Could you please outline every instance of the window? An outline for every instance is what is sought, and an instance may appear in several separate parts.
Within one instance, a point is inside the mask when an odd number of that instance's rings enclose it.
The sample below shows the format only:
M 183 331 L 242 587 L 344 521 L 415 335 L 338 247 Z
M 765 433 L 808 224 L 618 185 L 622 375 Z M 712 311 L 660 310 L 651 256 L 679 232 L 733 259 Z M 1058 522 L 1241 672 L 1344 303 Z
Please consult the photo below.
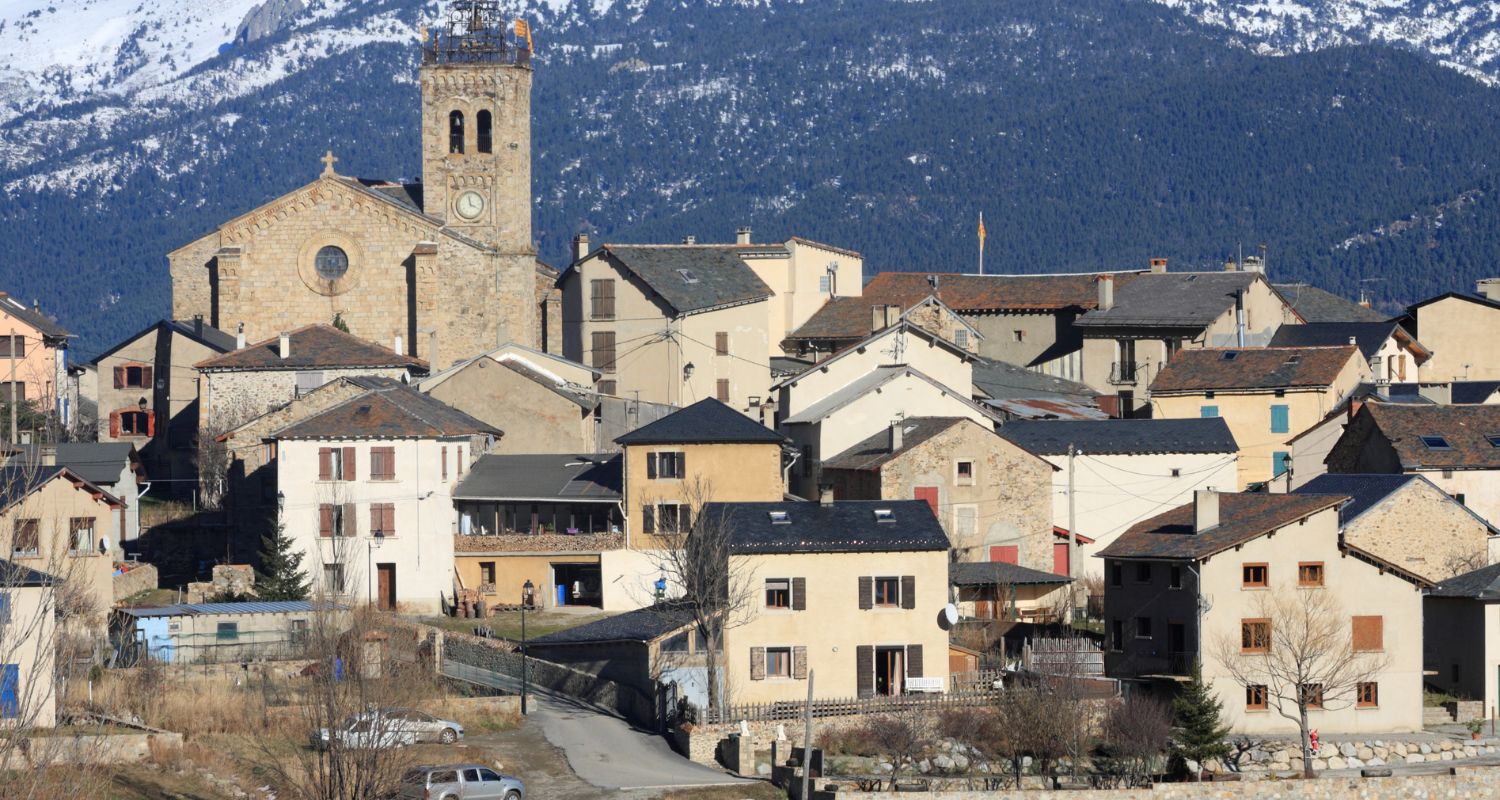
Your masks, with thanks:
M 319 504 L 319 536 L 325 538 L 349 536 L 355 534 L 355 521 L 353 517 L 352 504 Z
M 464 117 L 462 111 L 454 110 L 449 114 L 449 138 L 450 154 L 462 154 L 464 150 Z
M 370 508 L 370 535 L 374 537 L 392 537 L 396 535 L 395 503 L 371 503 Z
M 1148 563 L 1137 563 L 1135 571 L 1135 581 L 1139 583 L 1150 583 L 1152 579 L 1152 566 Z
M 26 341 L 24 336 L 20 335 L 14 335 L 12 336 L 0 336 L 0 358 L 8 358 L 12 356 L 19 358 L 23 358 L 26 354 Z
M 788 525 L 790 522 L 788 511 L 768 511 L 768 517 L 772 525 Z
M 0 664 L 0 718 L 17 718 L 20 714 L 20 703 L 21 693 L 19 664 Z
M 1270 651 L 1271 645 L 1271 622 L 1267 619 L 1247 619 L 1242 621 L 1242 639 L 1241 648 L 1243 653 L 1265 653 Z
M 643 527 L 645 533 L 668 532 L 676 531 L 689 526 L 691 515 L 687 505 L 665 503 L 652 506 L 644 506 L 643 511 Z
M 600 332 L 593 332 L 591 336 L 592 344 L 592 366 L 606 373 L 612 373 L 616 371 L 616 334 L 612 331 L 604 331 Z
M 730 399 L 730 381 L 727 379 L 716 379 L 716 399 L 722 403 L 729 403 Z
M 1180 565 L 1171 565 L 1169 569 L 1169 589 L 1182 589 L 1182 569 Z
M 1112 650 L 1117 652 L 1123 649 L 1124 635 L 1124 624 L 1123 620 L 1116 619 L 1111 621 L 1111 628 L 1110 645 Z
M 715 334 L 715 354 L 721 356 L 726 356 L 730 354 L 729 345 L 729 333 L 720 331 Z
M 1301 684 L 1298 689 L 1301 702 L 1311 709 L 1321 709 L 1323 705 L 1324 697 L 1323 685 L 1319 683 L 1310 683 L 1306 684 Z
M 699 282 L 699 279 L 692 270 L 683 268 L 676 270 L 684 282 L 690 284 L 695 284 Z
M 896 577 L 876 577 L 873 582 L 874 598 L 875 607 L 896 608 L 900 606 L 900 580 Z
M 956 506 L 954 510 L 954 534 L 960 540 L 967 540 L 977 534 L 977 507 L 972 505 Z
M 1289 406 L 1282 404 L 1275 404 L 1270 406 L 1270 433 L 1289 433 Z
M 334 282 L 341 278 L 347 273 L 349 266 L 348 254 L 342 249 L 333 245 L 328 245 L 319 249 L 315 256 L 314 267 L 319 278 L 325 281 Z
M 600 380 L 597 385 L 597 390 L 601 395 L 612 396 L 616 396 L 618 392 L 617 384 L 617 380 Z
M 1148 617 L 1135 617 L 1135 637 L 1138 639 L 1148 639 L 1152 638 L 1152 618 Z
M 465 471 L 466 465 L 466 461 L 464 453 L 464 446 L 458 445 L 456 449 L 455 468 L 458 476 L 462 477 Z
M 681 479 L 685 477 L 685 454 L 681 452 L 659 452 L 647 454 L 647 479 Z
M 1272 454 L 1273 468 L 1273 477 L 1278 477 L 1288 472 L 1290 468 L 1290 453 L 1286 451 L 1274 451 Z
M 323 586 L 325 591 L 333 593 L 340 594 L 344 592 L 344 578 L 343 565 L 339 564 L 328 564 L 323 566 Z
M 1356 685 L 1356 708 L 1371 708 L 1378 707 L 1379 703 L 1379 691 L 1377 682 L 1358 682 Z
M 1268 565 L 1261 563 L 1252 563 L 1242 565 L 1242 588 L 1265 588 L 1268 584 Z
M 1450 480 L 1454 478 L 1454 473 L 1452 469 L 1445 469 L 1441 471 L 1441 477 L 1445 480 Z
M 831 286 L 831 276 L 825 274 L 819 277 L 819 292 L 825 294 L 830 292 Z
M 1486 434 L 1485 438 L 1492 447 L 1500 447 L 1500 434 Z
M 1424 446 L 1431 450 L 1452 450 L 1451 446 L 1445 437 L 1437 435 L 1425 435 L 1418 437 Z
M 1357 652 L 1378 652 L 1383 650 L 1383 616 L 1353 616 L 1352 621 L 1352 649 Z
M 1181 477 L 1181 468 L 1171 468 L 1170 473 L 1170 477 L 1175 478 Z
M 1221 355 L 1222 360 L 1229 361 L 1235 360 L 1239 354 L 1237 351 L 1226 351 Z
M 323 447 L 318 449 L 319 465 L 319 481 L 334 481 L 353 480 L 355 476 L 355 464 L 356 460 L 353 447 Z
M 481 153 L 488 153 L 492 152 L 493 133 L 492 128 L 492 113 L 488 110 L 481 110 L 476 114 L 477 132 L 476 150 Z
M 234 641 L 238 639 L 238 622 L 221 622 L 217 624 L 216 635 L 216 639 L 222 641 Z
M 1320 587 L 1324 585 L 1324 566 L 1322 562 L 1300 562 L 1298 568 L 1298 585 L 1304 587 Z
M 693 632 L 690 630 L 684 630 L 668 638 L 660 645 L 661 652 L 682 653 L 686 653 L 690 651 L 690 642 Z
M 481 584 L 487 584 L 493 586 L 496 581 L 496 562 L 489 561 L 479 563 L 480 573 L 480 580 Z
M 1456 502 L 1461 505 L 1466 505 L 1466 497 L 1465 493 L 1455 493 L 1451 495 Z
M 308 621 L 304 619 L 294 619 L 289 621 L 289 637 L 292 644 L 297 645 L 301 645 L 306 644 L 308 635 Z
M 296 372 L 295 381 L 295 396 L 301 397 L 321 387 L 325 382 L 323 371 Z
M 786 579 L 767 579 L 765 583 L 766 607 L 773 609 L 789 609 L 791 605 L 791 596 L 790 581 Z
M 765 655 L 765 673 L 767 678 L 791 678 L 791 648 L 766 648 Z
M 1120 382 L 1131 383 L 1136 380 L 1136 357 L 1135 340 L 1123 339 L 1117 341 L 1117 361 L 1115 379 Z
M 1013 341 L 1017 343 L 1022 343 L 1025 339 L 1025 334 L 1024 330 L 1013 330 Z
M 142 365 L 126 365 L 116 368 L 117 374 L 116 388 L 151 388 L 153 367 Z
M 81 554 L 91 552 L 95 541 L 95 518 L 70 518 L 70 551 L 75 554 Z
M 1215 418 L 1219 416 L 1219 409 L 1217 405 L 1204 405 L 1200 407 L 1200 418 Z
M 893 511 L 887 508 L 878 508 L 873 511 L 874 518 L 877 523 L 894 523 L 895 519 Z
M 591 280 L 591 319 L 598 320 L 615 320 L 615 281 L 611 279 Z
M 960 460 L 956 462 L 956 476 L 957 484 L 963 486 L 970 486 L 974 484 L 974 462 L 971 460 Z
M 967 349 L 969 345 L 969 332 L 965 329 L 960 328 L 955 331 L 955 344 L 960 348 Z
M 1123 584 L 1123 565 L 1119 562 L 1110 562 L 1110 585 L 1114 587 L 1121 587 Z
M 17 556 L 39 556 L 39 519 L 17 519 L 14 525 L 13 554 Z
M 1267 687 L 1263 685 L 1256 685 L 1252 684 L 1245 687 L 1245 692 L 1246 710 L 1265 710 L 1268 708 L 1267 699 Z
M 18 401 L 23 401 L 27 400 L 26 384 L 21 381 L 8 382 L 0 381 L 0 397 L 7 400 L 14 399 Z
M 395 448 L 390 446 L 371 447 L 370 480 L 375 481 L 389 481 L 395 479 Z
M 118 423 L 115 435 L 138 436 L 150 436 L 153 428 L 151 418 L 148 412 L 137 410 L 116 411 Z

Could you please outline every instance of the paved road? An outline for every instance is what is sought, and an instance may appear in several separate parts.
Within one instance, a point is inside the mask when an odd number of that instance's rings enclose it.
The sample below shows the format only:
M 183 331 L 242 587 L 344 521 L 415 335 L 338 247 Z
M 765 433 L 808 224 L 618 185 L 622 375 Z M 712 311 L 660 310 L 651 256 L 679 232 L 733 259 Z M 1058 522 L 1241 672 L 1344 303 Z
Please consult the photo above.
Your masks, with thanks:
M 539 726 L 548 740 L 565 753 L 569 765 L 580 778 L 595 786 L 608 789 L 629 789 L 741 784 L 747 781 L 687 760 L 672 750 L 663 737 L 634 728 L 621 718 L 567 696 L 533 688 L 530 695 L 528 722 Z M 452 677 L 510 692 L 520 692 L 519 679 L 445 660 L 442 672 Z

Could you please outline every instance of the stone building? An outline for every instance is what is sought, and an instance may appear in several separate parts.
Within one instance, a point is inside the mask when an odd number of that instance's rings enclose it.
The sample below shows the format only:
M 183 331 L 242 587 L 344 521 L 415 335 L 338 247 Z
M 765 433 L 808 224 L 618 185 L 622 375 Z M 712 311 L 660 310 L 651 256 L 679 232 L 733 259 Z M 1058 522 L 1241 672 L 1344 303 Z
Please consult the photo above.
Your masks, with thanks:
M 338 175 L 332 153 L 325 156 L 323 173 L 312 182 L 231 220 L 169 254 L 175 318 L 203 315 L 212 326 L 232 330 L 241 325 L 252 340 L 304 325 L 342 319 L 355 335 L 379 341 L 399 340 L 402 354 L 420 356 L 438 368 L 509 340 L 545 347 L 556 272 L 537 260 L 531 230 L 530 49 L 506 41 L 503 20 L 485 14 L 471 21 L 452 9 L 447 25 L 424 39 L 420 72 L 422 119 L 422 182 L 414 184 Z

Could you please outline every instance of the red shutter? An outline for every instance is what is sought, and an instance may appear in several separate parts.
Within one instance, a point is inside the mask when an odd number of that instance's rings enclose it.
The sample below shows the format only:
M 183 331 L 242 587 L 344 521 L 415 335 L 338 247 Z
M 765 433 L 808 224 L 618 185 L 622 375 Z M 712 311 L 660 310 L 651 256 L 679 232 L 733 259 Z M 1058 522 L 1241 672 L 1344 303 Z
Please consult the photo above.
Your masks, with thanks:
M 146 435 L 149 437 L 154 437 L 155 433 L 155 426 L 156 416 L 154 412 L 155 411 L 145 412 L 147 420 L 147 426 Z
M 318 454 L 319 462 L 319 480 L 325 481 L 331 480 L 332 474 L 332 448 L 319 448 Z
M 1070 561 L 1069 552 L 1069 544 L 1065 542 L 1054 542 L 1053 565 L 1053 570 L 1054 574 L 1066 576 L 1070 574 L 1069 565 Z
M 333 506 L 326 504 L 319 505 L 319 533 L 320 537 L 331 537 L 333 530 Z
M 1000 562 L 1012 564 L 1018 564 L 1018 545 L 999 545 L 990 547 L 990 562 Z
M 125 388 L 125 368 L 122 366 L 117 366 L 113 368 L 114 382 L 114 388 L 118 389 Z
M 147 366 L 142 367 L 142 386 L 146 388 L 154 388 L 153 375 L 153 367 Z
M 110 436 L 117 439 L 120 435 L 120 412 L 116 411 L 110 413 L 109 417 L 110 427 Z
M 938 487 L 914 487 L 914 499 L 921 500 L 928 502 L 935 517 L 939 515 L 939 491 Z
M 357 480 L 357 473 L 354 447 L 344 447 L 342 460 L 343 474 L 342 476 L 343 480 Z
M 385 504 L 384 523 L 386 535 L 391 536 L 395 536 L 397 531 L 396 525 L 395 506 L 392 502 Z

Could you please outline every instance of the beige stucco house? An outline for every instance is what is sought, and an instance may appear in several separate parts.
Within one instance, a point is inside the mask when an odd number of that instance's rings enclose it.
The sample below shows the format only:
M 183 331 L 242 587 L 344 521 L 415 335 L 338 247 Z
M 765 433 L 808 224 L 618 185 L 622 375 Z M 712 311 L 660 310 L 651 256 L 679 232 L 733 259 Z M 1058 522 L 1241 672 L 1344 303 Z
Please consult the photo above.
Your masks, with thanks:
M 1478 282 L 1475 294 L 1448 292 L 1409 306 L 1403 324 L 1432 351 L 1433 355 L 1418 371 L 1420 382 L 1431 383 L 1500 379 L 1500 359 L 1495 356 L 1494 342 L 1500 337 L 1500 282 L 1495 278 Z
M 1278 478 L 1294 468 L 1291 442 L 1299 433 L 1322 422 L 1369 378 L 1368 363 L 1354 344 L 1330 347 L 1240 348 L 1215 348 L 1180 351 L 1150 384 L 1153 416 L 1171 419 L 1219 416 L 1226 421 L 1239 448 L 1239 489 Z
M 900 366 L 912 367 L 938 383 L 968 397 L 972 395 L 974 379 L 973 370 L 974 355 L 941 335 L 893 314 L 890 323 L 862 337 L 858 342 L 780 382 L 775 386 L 778 419 L 783 420 L 802 414 L 809 408 L 846 389 L 881 368 Z
M 1423 590 L 1431 584 L 1341 538 L 1338 508 L 1350 499 L 1344 495 L 1304 494 L 1234 494 L 1199 491 L 1192 502 L 1137 524 L 1100 553 L 1105 563 L 1106 671 L 1110 676 L 1136 684 L 1142 690 L 1171 694 L 1201 660 L 1203 677 L 1223 705 L 1223 717 L 1236 733 L 1251 735 L 1296 735 L 1297 724 L 1275 710 L 1296 692 L 1252 666 L 1265 650 L 1295 645 L 1274 635 L 1277 630 L 1293 631 L 1292 617 L 1276 612 L 1276 602 L 1297 604 L 1307 592 L 1325 592 L 1326 611 L 1347 619 L 1328 648 L 1333 652 L 1355 652 L 1358 660 L 1379 670 L 1358 686 L 1320 687 L 1321 707 L 1310 708 L 1311 726 L 1325 735 L 1421 731 L 1423 698 Z M 1226 657 L 1248 667 L 1252 680 L 1242 683 L 1232 677 Z
M 52 575 L 0 558 L 0 688 L 0 728 L 18 727 L 23 729 L 50 728 L 56 725 L 56 693 L 54 669 L 57 645 L 55 613 L 58 579 Z
M 1270 342 L 1271 347 L 1336 346 L 1355 344 L 1367 361 L 1371 383 L 1376 387 L 1387 387 L 1393 384 L 1416 385 L 1420 368 L 1432 357 L 1432 352 L 1394 320 L 1382 322 L 1358 323 L 1312 323 L 1282 326 Z

